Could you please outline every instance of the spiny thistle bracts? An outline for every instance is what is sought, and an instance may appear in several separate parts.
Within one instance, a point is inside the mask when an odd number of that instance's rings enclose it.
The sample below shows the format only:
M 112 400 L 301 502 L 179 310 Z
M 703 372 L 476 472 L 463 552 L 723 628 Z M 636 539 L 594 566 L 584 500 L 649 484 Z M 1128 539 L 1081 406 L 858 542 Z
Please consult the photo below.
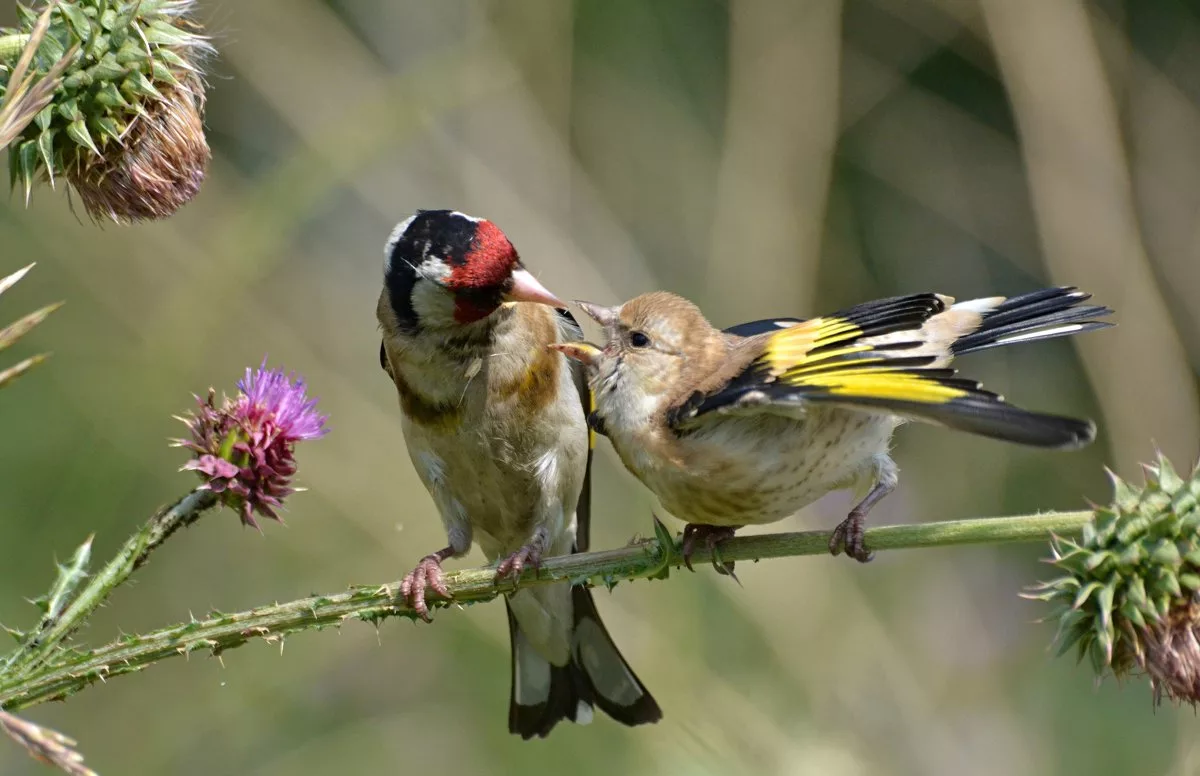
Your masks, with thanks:
M 69 59 L 51 102 L 39 111 L 8 149 L 13 188 L 23 188 L 27 200 L 34 180 L 65 178 L 75 188 L 90 216 L 125 222 L 169 216 L 198 193 L 210 155 L 202 125 L 205 91 L 201 66 L 213 50 L 192 18 L 194 0 L 60 0 L 52 11 L 50 24 L 33 60 L 33 71 L 45 74 L 66 55 Z M 1 31 L 16 40 L 33 28 L 38 13 L 18 5 L 21 28 Z M 12 62 L 0 64 L 0 94 L 8 87 Z
M 278 511 L 285 498 L 297 490 L 291 484 L 296 468 L 294 449 L 296 442 L 324 436 L 327 417 L 315 411 L 316 399 L 308 399 L 304 382 L 279 370 L 267 370 L 265 360 L 257 370 L 247 369 L 236 397 L 224 397 L 219 407 L 211 388 L 206 399 L 196 398 L 199 406 L 189 416 L 178 418 L 188 426 L 191 438 L 175 440 L 174 445 L 194 451 L 196 457 L 181 468 L 196 471 L 204 481 L 203 487 L 216 493 L 224 504 L 238 511 L 243 523 L 258 528 L 255 514 L 279 521 Z
M 1110 672 L 1119 679 L 1136 671 L 1148 675 L 1157 704 L 1163 696 L 1195 705 L 1200 699 L 1200 465 L 1186 478 L 1180 477 L 1161 453 L 1153 465 L 1146 465 L 1146 484 L 1139 488 L 1110 473 L 1115 492 L 1112 505 L 1095 508 L 1093 521 L 1085 526 L 1080 541 L 1055 536 L 1049 562 L 1066 575 L 1037 586 L 1025 596 L 1059 605 L 1051 617 L 1058 618 L 1059 655 L 1075 648 L 1080 660 L 1088 656 L 1098 679 Z

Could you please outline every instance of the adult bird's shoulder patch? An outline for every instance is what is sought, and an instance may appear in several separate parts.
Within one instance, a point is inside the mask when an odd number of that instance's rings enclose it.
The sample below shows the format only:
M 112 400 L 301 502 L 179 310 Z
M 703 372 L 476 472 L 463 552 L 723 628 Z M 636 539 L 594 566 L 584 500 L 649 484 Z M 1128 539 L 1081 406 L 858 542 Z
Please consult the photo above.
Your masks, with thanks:
M 801 417 L 808 406 L 836 405 L 851 409 L 891 413 L 996 438 L 1043 447 L 1078 447 L 1094 438 L 1094 426 L 1089 422 L 1026 411 L 1006 403 L 1000 395 L 983 390 L 977 382 L 956 377 L 954 371 L 934 362 L 944 362 L 950 353 L 931 353 L 924 328 L 930 319 L 946 311 L 954 300 L 931 292 L 877 300 L 755 336 L 760 351 L 745 369 L 715 391 L 691 396 L 672 411 L 667 421 L 681 432 L 711 414 L 742 414 L 764 412 Z

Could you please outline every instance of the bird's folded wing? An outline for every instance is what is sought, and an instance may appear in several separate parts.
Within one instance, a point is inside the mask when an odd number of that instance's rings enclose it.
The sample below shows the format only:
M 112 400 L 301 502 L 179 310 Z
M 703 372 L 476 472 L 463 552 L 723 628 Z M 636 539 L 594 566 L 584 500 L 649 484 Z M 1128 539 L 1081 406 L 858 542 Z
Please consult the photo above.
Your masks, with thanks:
M 1027 411 L 1006 403 L 1000 395 L 983 390 L 978 383 L 956 377 L 954 370 L 929 366 L 939 358 L 932 354 L 911 355 L 926 349 L 922 326 L 933 316 L 944 311 L 952 300 L 935 294 L 917 294 L 876 301 L 760 335 L 761 353 L 740 373 L 717 390 L 694 395 L 673 410 L 668 421 L 680 431 L 727 414 L 769 413 L 800 417 L 813 405 L 835 405 L 851 409 L 891 413 L 994 438 L 1043 447 L 1070 448 L 1089 443 L 1096 433 L 1091 422 Z
M 586 552 L 590 544 L 591 474 L 595 441 L 595 433 L 589 424 L 588 433 L 588 450 L 583 485 L 576 507 L 576 531 L 575 552 Z M 585 366 L 574 360 L 567 359 L 578 394 L 582 410 L 586 416 L 595 411 L 594 397 L 589 387 Z M 581 340 L 583 336 L 581 327 L 572 314 L 564 309 L 558 309 L 560 336 L 559 342 L 568 342 Z

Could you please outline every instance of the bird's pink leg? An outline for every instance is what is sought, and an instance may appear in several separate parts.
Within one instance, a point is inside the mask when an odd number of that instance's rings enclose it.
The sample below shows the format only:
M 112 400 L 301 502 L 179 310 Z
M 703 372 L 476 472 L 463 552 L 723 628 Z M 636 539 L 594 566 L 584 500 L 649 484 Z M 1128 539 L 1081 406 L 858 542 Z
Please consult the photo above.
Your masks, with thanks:
M 455 554 L 453 547 L 446 547 L 422 558 L 414 569 L 402 579 L 400 590 L 401 594 L 417 614 L 427 622 L 431 621 L 425 598 L 426 587 L 431 588 L 441 596 L 447 599 L 451 597 L 449 590 L 445 583 L 441 562 Z
M 503 560 L 497 567 L 495 579 L 499 581 L 508 576 L 515 581 L 519 578 L 525 566 L 530 564 L 536 571 L 539 569 L 546 540 L 539 530 L 530 542 Z

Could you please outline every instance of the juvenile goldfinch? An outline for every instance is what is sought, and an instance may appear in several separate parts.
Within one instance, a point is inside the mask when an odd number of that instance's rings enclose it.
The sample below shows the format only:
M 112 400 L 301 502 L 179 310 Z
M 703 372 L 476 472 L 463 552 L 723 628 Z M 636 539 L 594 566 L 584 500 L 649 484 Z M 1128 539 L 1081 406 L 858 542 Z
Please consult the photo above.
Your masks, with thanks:
M 450 210 L 420 211 L 394 228 L 385 248 L 384 286 L 376 311 L 383 334 L 379 360 L 399 393 L 402 429 L 413 465 L 438 508 L 448 537 L 448 546 L 424 557 L 402 583 L 401 592 L 427 621 L 426 588 L 448 597 L 441 561 L 466 554 L 475 540 L 490 561 L 498 561 L 497 576 L 519 575 L 525 565 L 537 566 L 542 557 L 587 550 L 589 528 L 591 447 L 584 414 L 589 391 L 580 369 L 546 346 L 582 334 L 563 304 L 525 269 L 509 240 L 493 223 Z M 636 725 L 661 719 L 660 709 L 616 648 L 600 620 L 589 589 L 560 584 L 523 589 L 506 597 L 512 654 L 509 730 L 524 737 L 546 736 L 561 718 L 584 724 L 591 720 L 593 703 L 623 724 Z
M 921 420 L 980 435 L 1044 448 L 1075 449 L 1092 442 L 1096 432 L 1092 422 L 1022 410 L 948 368 L 954 357 L 992 347 L 1066 336 L 1112 325 L 1092 319 L 1112 312 L 1105 307 L 1081 305 L 1090 295 L 1072 288 L 1051 288 L 1013 297 L 990 297 L 955 304 L 952 298 L 928 292 L 873 301 L 821 318 L 754 321 L 722 332 L 712 327 L 695 304 L 665 291 L 645 294 L 616 307 L 577 303 L 607 331 L 603 349 L 581 342 L 550 346 L 587 365 L 596 403 L 592 424 L 609 438 L 627 469 L 659 497 L 663 507 L 686 522 L 683 551 L 689 568 L 695 542 L 702 538 L 711 551 L 741 526 L 774 522 L 789 516 L 830 491 L 869 485 L 869 491 L 831 535 L 830 550 L 866 562 L 872 557 L 863 540 L 867 512 L 897 486 L 898 468 L 888 453 L 893 431 L 907 419 Z

